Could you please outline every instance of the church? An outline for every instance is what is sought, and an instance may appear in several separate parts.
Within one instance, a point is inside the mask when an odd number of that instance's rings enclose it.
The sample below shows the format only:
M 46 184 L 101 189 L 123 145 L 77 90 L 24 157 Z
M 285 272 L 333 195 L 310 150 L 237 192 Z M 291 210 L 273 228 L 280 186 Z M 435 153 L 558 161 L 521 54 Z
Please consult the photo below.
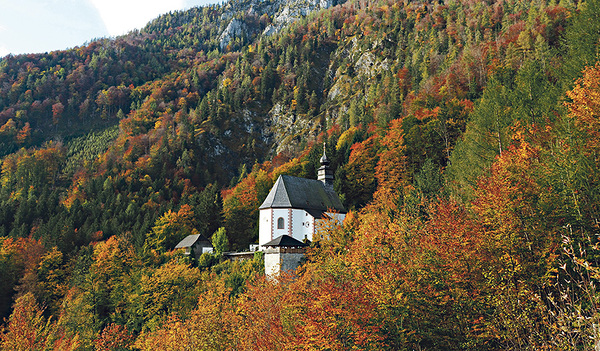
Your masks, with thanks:
M 320 160 L 321 166 L 318 170 L 318 179 L 308 179 L 285 175 L 280 175 L 263 203 L 259 208 L 259 245 L 262 247 L 283 235 L 288 236 L 302 242 L 312 241 L 314 236 L 318 221 L 329 218 L 333 218 L 341 222 L 345 217 L 346 211 L 333 187 L 334 175 L 324 151 Z

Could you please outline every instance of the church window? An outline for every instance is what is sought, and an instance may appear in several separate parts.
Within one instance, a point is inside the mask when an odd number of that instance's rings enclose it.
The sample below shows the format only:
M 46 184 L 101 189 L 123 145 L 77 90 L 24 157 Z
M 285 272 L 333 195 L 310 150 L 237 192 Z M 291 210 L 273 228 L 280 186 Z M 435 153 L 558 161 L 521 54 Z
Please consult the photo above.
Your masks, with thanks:
M 283 217 L 279 217 L 277 221 L 277 229 L 284 229 L 284 219 Z

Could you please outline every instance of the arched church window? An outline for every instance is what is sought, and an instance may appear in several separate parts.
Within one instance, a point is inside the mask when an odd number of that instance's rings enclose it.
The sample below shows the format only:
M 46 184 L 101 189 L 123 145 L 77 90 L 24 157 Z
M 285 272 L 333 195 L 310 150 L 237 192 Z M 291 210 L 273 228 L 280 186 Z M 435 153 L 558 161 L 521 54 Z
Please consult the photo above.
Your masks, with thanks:
M 283 217 L 279 217 L 277 221 L 277 229 L 284 229 L 284 219 Z

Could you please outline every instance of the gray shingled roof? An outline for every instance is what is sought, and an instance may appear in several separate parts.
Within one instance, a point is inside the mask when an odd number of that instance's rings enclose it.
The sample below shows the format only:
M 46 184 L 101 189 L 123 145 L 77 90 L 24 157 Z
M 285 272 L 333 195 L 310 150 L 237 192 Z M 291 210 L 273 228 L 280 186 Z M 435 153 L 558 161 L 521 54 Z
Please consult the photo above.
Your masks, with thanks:
M 264 246 L 279 247 L 304 247 L 309 245 L 307 244 L 302 242 L 288 235 L 282 235 L 265 244 L 262 245 Z
M 347 213 L 338 196 L 332 188 L 326 187 L 322 181 L 296 177 L 285 175 L 281 175 L 278 179 L 265 200 L 259 209 L 270 208 L 292 208 L 310 210 L 315 210 L 323 212 L 330 210 L 342 213 Z
M 181 248 L 192 247 L 198 240 L 203 241 L 209 241 L 205 237 L 200 234 L 197 234 L 193 235 L 189 235 L 179 242 L 175 247 L 175 249 Z

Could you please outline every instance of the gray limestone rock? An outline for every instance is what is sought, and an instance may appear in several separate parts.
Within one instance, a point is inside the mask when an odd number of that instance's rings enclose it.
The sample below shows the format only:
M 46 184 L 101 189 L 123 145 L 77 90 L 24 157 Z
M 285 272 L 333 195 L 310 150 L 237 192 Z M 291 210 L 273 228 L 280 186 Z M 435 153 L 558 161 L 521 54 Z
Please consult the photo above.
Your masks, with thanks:
M 243 35 L 246 29 L 245 24 L 241 21 L 235 18 L 233 18 L 229 23 L 225 30 L 221 34 L 219 38 L 220 42 L 220 46 L 221 50 L 224 50 L 230 42 L 235 37 Z
M 236 18 L 236 14 L 243 14 L 260 17 L 265 14 L 272 18 L 272 23 L 265 28 L 262 33 L 263 36 L 269 36 L 278 32 L 284 27 L 309 14 L 314 11 L 322 9 L 326 9 L 345 1 L 343 0 L 249 0 L 250 1 L 231 2 L 227 3 L 225 10 L 221 17 L 221 21 L 230 21 L 225 29 L 219 37 L 221 50 L 224 50 L 231 41 L 235 38 L 244 35 L 248 35 L 249 29 L 243 21 Z

